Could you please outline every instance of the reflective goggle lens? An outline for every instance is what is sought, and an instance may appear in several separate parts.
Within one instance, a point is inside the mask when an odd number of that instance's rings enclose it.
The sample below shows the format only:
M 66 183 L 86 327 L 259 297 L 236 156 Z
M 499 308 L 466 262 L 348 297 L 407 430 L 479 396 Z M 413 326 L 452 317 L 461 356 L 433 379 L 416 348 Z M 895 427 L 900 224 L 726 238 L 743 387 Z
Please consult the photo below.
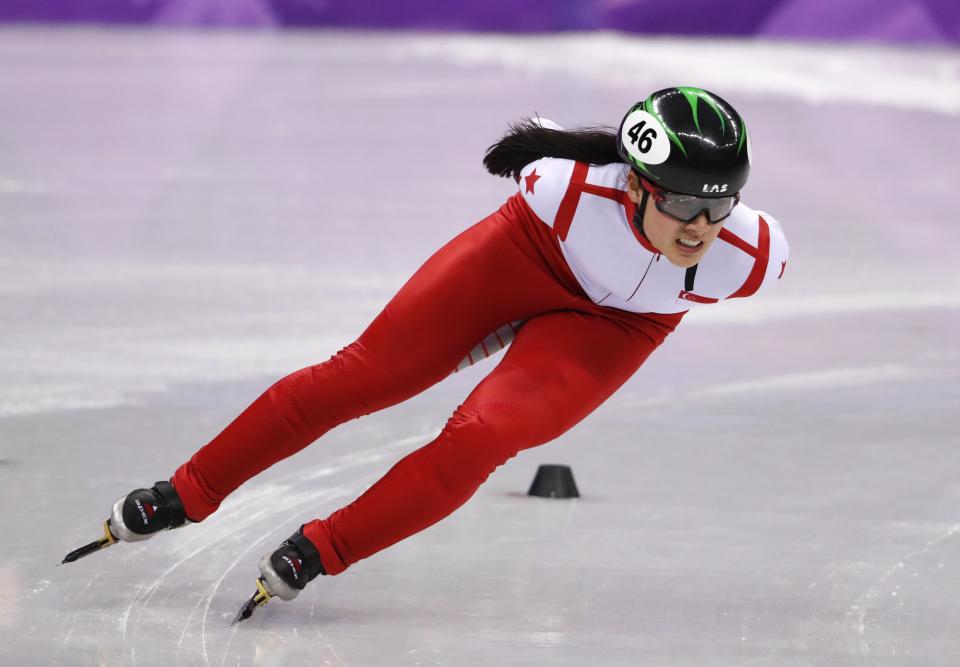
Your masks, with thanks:
M 708 222 L 712 224 L 719 222 L 729 216 L 739 199 L 739 195 L 721 198 L 704 198 L 665 192 L 662 198 L 655 201 L 656 209 L 683 222 L 691 222 L 702 213 L 706 213 Z
M 653 197 L 657 210 L 682 222 L 692 222 L 702 213 L 706 213 L 707 219 L 710 224 L 718 223 L 730 215 L 733 209 L 739 201 L 739 193 L 729 197 L 711 198 L 675 193 L 661 189 L 641 178 L 642 185 Z

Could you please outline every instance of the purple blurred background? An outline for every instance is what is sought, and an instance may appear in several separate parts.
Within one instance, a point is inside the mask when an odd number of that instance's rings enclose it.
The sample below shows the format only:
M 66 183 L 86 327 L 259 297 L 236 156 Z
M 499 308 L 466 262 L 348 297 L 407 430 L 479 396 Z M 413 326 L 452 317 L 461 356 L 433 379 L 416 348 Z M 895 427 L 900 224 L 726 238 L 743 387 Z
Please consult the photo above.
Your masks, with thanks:
M 960 43 L 960 0 L 729 0 L 671 0 L 487 0 L 482 3 L 452 3 L 445 0 L 352 1 L 332 0 L 46 0 L 0 0 L 0 22 L 147 24 L 166 26 L 287 27 L 319 27 L 536 32 L 606 29 L 644 34 L 761 36 L 769 38 L 873 41 L 954 45 Z

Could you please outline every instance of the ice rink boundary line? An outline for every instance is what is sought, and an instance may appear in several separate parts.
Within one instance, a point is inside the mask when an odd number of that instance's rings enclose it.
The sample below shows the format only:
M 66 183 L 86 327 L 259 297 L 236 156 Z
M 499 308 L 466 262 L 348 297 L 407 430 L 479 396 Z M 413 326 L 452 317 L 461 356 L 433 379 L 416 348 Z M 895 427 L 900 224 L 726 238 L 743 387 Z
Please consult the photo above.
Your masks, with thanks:
M 177 282 L 193 282 L 206 279 L 226 289 L 245 284 L 260 288 L 268 280 L 272 290 L 280 291 L 285 288 L 315 289 L 319 286 L 336 286 L 339 293 L 346 287 L 350 290 L 384 292 L 398 289 L 409 276 L 404 273 L 355 272 L 342 269 L 334 270 L 296 265 L 281 266 L 254 262 L 236 262 L 204 263 L 178 260 L 164 261 L 135 261 L 114 256 L 106 262 L 102 259 L 74 258 L 0 258 L 0 294 L 25 295 L 64 290 L 72 293 L 109 287 L 133 290 L 147 283 L 159 291 L 178 292 Z M 445 239 L 437 239 L 436 244 L 442 243 Z
M 308 292 L 335 285 L 334 294 L 361 292 L 368 305 L 385 305 L 410 276 L 404 273 L 389 274 L 376 272 L 316 271 L 300 267 L 281 267 L 249 264 L 235 265 L 161 264 L 147 265 L 112 260 L 106 270 L 101 262 L 70 261 L 68 272 L 62 259 L 0 262 L 0 275 L 9 274 L 8 279 L 0 282 L 0 294 L 25 296 L 29 294 L 115 287 L 120 275 L 124 284 L 136 283 L 138 287 L 157 284 L 164 292 L 179 292 L 177 281 L 189 282 L 207 278 L 218 283 L 231 284 L 231 289 L 242 290 L 244 285 L 261 286 L 267 276 L 277 291 L 288 289 Z M 923 309 L 935 307 L 960 308 L 960 281 L 956 289 L 865 292 L 861 290 L 847 293 L 824 290 L 823 295 L 794 297 L 779 293 L 773 298 L 760 298 L 760 304 L 752 300 L 724 302 L 720 309 L 693 309 L 687 319 L 731 319 L 730 313 L 739 313 L 733 318 L 759 321 L 817 314 L 880 312 Z M 289 316 L 302 321 L 303 316 L 295 312 Z M 355 322 L 351 328 L 368 322 Z M 30 270 L 39 274 L 35 280 Z
M 924 378 L 939 375 L 938 371 L 895 364 L 823 370 L 807 372 L 787 373 L 749 380 L 717 384 L 703 388 L 671 392 L 647 397 L 629 395 L 611 401 L 617 409 L 651 408 L 674 404 L 682 400 L 686 406 L 691 399 L 707 400 L 734 397 L 751 393 L 795 391 L 806 392 L 827 389 L 843 389 Z
M 214 378 L 234 382 L 267 374 L 269 370 L 283 366 L 282 360 L 273 359 L 250 367 L 249 350 L 260 346 L 271 348 L 270 337 L 259 337 L 253 342 L 233 338 L 225 348 L 235 350 L 236 363 L 229 379 L 218 375 L 229 361 L 229 356 L 210 361 L 196 360 L 194 351 L 204 345 L 189 337 L 166 342 L 171 360 L 180 357 L 189 362 L 189 370 L 179 369 L 173 376 L 167 366 L 160 366 L 149 372 L 129 373 L 127 367 L 117 367 L 117 359 L 103 359 L 100 383 L 107 377 L 107 387 L 90 387 L 82 399 L 71 393 L 59 397 L 43 380 L 31 387 L 29 380 L 18 385 L 13 395 L 3 395 L 10 390 L 0 389 L 0 419 L 85 410 L 107 409 L 148 403 L 151 396 L 163 395 L 175 390 L 176 385 L 199 384 Z M 759 303 L 735 302 L 725 303 L 714 309 L 695 309 L 685 317 L 682 326 L 761 324 L 801 319 L 924 311 L 936 309 L 960 309 L 960 293 L 937 292 L 917 293 L 899 293 L 838 295 L 817 297 L 761 299 Z M 285 349 L 291 350 L 290 369 L 303 365 L 293 360 L 302 358 L 304 349 L 315 350 L 318 362 L 328 352 L 351 341 L 326 337 L 323 332 L 286 341 Z M 360 330 L 365 323 L 358 320 L 342 323 L 340 329 Z M 60 366 L 68 373 L 71 357 L 68 349 Z M 28 377 L 31 371 L 27 368 L 22 371 Z M 23 398 L 32 392 L 36 398 Z
M 821 316 L 847 316 L 920 311 L 934 309 L 960 309 L 960 292 L 885 292 L 880 294 L 837 294 L 825 296 L 795 298 L 778 296 L 768 299 L 761 298 L 759 302 L 736 301 L 725 302 L 715 309 L 694 309 L 686 315 L 681 326 L 691 324 L 718 324 L 763 323 Z

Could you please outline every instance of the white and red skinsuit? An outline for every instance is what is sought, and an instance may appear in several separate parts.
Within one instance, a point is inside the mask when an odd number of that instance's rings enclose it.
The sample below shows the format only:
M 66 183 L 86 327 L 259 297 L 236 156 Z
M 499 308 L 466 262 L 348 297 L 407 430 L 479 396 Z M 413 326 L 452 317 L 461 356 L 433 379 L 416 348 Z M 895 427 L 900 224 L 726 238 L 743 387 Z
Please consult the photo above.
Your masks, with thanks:
M 434 254 L 409 280 L 357 340 L 325 362 L 293 373 L 277 382 L 175 472 L 172 481 L 191 520 L 202 520 L 247 479 L 306 446 L 335 426 L 405 400 L 448 376 L 479 342 L 516 329 L 516 336 L 503 358 L 454 413 L 436 439 L 403 458 L 358 499 L 327 517 L 305 523 L 303 533 L 318 549 L 326 574 L 336 575 L 354 563 L 439 521 L 467 501 L 493 470 L 521 450 L 549 442 L 586 417 L 630 377 L 691 308 L 753 294 L 782 276 L 789 250 L 778 222 L 739 203 L 694 272 L 669 263 L 633 225 L 635 207 L 626 194 L 627 164 L 593 165 L 546 157 L 523 168 L 517 193 L 493 214 L 466 230 Z

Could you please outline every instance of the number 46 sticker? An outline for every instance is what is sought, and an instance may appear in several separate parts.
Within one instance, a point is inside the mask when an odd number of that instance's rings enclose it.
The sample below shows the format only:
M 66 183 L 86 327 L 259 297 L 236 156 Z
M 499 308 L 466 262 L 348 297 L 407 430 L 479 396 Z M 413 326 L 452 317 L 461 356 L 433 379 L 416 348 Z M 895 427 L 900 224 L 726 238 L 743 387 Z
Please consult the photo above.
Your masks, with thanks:
M 670 140 L 660 122 L 651 114 L 641 109 L 637 109 L 628 114 L 620 128 L 622 142 L 630 156 L 637 161 L 650 165 L 659 164 L 666 161 L 669 156 L 671 148 Z

